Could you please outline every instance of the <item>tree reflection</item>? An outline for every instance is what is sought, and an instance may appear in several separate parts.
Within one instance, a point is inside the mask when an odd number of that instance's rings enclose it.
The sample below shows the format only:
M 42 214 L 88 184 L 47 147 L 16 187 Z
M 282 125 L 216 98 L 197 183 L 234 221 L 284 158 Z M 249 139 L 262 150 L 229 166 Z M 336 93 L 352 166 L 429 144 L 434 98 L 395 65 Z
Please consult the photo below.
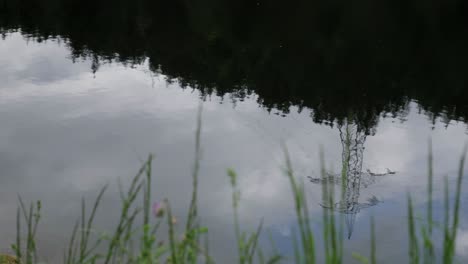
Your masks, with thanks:
M 267 1 L 233 0 L 218 1 L 210 0 L 183 1 L 145 0 L 41 0 L 19 1 L 0 0 L 0 32 L 4 37 L 7 32 L 18 30 L 28 39 L 42 41 L 52 38 L 60 38 L 65 41 L 74 59 L 85 57 L 92 60 L 92 71 L 96 72 L 103 63 L 116 62 L 132 65 L 148 61 L 151 69 L 164 74 L 170 80 L 177 80 L 182 86 L 199 89 L 203 96 L 214 94 L 221 96 L 229 94 L 240 100 L 253 93 L 258 94 L 258 103 L 269 110 L 278 109 L 286 115 L 293 105 L 314 110 L 314 121 L 321 123 L 342 122 L 351 111 L 357 117 L 353 120 L 368 133 L 375 125 L 380 115 L 400 117 L 408 103 L 415 100 L 432 120 L 468 120 L 468 74 L 468 35 L 465 31 L 468 27 L 468 4 L 464 1 L 442 2 L 438 0 L 421 1 L 409 0 L 366 1 L 349 3 L 345 1 L 314 1 L 296 0 L 286 3 L 276 0 Z

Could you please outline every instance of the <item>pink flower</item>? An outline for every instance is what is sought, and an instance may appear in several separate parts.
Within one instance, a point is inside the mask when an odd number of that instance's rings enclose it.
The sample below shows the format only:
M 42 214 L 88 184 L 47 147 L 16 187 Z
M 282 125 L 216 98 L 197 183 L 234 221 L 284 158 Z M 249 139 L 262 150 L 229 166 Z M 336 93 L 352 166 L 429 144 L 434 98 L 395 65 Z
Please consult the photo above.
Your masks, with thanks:
M 165 203 L 163 202 L 155 202 L 152 207 L 153 215 L 158 218 L 163 217 L 165 210 Z

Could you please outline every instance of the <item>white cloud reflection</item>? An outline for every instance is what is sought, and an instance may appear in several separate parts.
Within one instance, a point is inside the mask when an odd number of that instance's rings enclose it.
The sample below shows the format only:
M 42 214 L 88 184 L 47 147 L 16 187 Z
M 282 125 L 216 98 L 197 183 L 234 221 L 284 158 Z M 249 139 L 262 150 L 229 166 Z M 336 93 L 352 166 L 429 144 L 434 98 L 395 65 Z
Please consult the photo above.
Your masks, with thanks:
M 17 33 L 0 42 L 0 77 L 6 81 L 0 84 L 0 121 L 3 125 L 0 134 L 0 164 L 2 168 L 0 191 L 0 237 L 8 239 L 0 241 L 1 249 L 12 238 L 17 192 L 29 199 L 40 199 L 44 201 L 47 216 L 54 225 L 48 227 L 45 221 L 42 227 L 47 236 L 60 237 L 71 228 L 69 223 L 77 216 L 77 198 L 82 195 L 93 194 L 106 182 L 116 182 L 118 178 L 127 179 L 135 172 L 139 164 L 138 159 L 150 152 L 156 153 L 155 199 L 170 198 L 178 216 L 182 216 L 186 209 L 190 191 L 190 174 L 193 158 L 195 121 L 199 98 L 199 93 L 181 89 L 176 84 L 168 85 L 162 76 L 151 78 L 145 66 L 130 69 L 117 64 L 103 65 L 94 78 L 88 61 L 73 64 L 69 59 L 66 48 L 52 43 L 26 43 Z M 305 180 L 305 176 L 317 174 L 319 170 L 319 147 L 323 145 L 327 159 L 327 166 L 339 171 L 341 158 L 341 144 L 338 132 L 334 129 L 313 123 L 308 112 L 298 113 L 293 112 L 285 118 L 270 114 L 257 106 L 255 98 L 238 103 L 234 109 L 229 102 L 221 104 L 218 97 L 204 103 L 203 124 L 203 157 L 201 170 L 200 203 L 205 223 L 214 230 L 211 239 L 218 245 L 227 247 L 217 253 L 222 256 L 230 252 L 231 240 L 225 238 L 231 236 L 231 191 L 226 174 L 226 167 L 235 168 L 239 175 L 242 196 L 240 212 L 242 221 L 246 228 L 253 228 L 263 216 L 268 229 L 288 237 L 294 220 L 290 187 L 282 172 L 283 154 L 280 144 L 283 139 L 287 143 L 297 176 Z M 390 242 L 407 236 L 402 227 L 405 220 L 404 214 L 394 213 L 397 207 L 404 204 L 406 192 L 410 190 L 419 202 L 424 202 L 427 158 L 427 139 L 432 136 L 436 158 L 436 183 L 442 183 L 442 175 L 450 175 L 453 184 L 462 142 L 467 140 L 465 124 L 454 124 L 446 128 L 438 126 L 432 131 L 426 117 L 412 111 L 407 122 L 401 124 L 391 119 L 381 119 L 376 135 L 367 137 L 364 167 L 379 171 L 389 168 L 399 173 L 384 178 L 361 193 L 361 201 L 375 194 L 385 200 L 376 210 L 383 215 L 378 223 L 389 228 L 380 233 Z M 320 186 L 305 182 L 311 213 L 315 215 L 319 213 Z M 359 219 L 354 229 L 367 235 L 366 221 Z M 104 206 L 115 209 L 119 202 L 109 194 Z M 461 232 L 459 239 L 462 252 L 468 241 L 467 232 Z M 369 236 L 357 234 L 353 245 L 363 244 Z M 54 246 L 61 246 L 60 242 L 49 241 L 49 252 L 55 252 Z M 443 185 L 437 185 L 435 193 L 440 198 Z M 105 225 L 110 217 L 102 214 L 101 224 Z M 388 254 L 401 250 L 388 248 Z M 364 211 L 360 217 L 367 218 Z

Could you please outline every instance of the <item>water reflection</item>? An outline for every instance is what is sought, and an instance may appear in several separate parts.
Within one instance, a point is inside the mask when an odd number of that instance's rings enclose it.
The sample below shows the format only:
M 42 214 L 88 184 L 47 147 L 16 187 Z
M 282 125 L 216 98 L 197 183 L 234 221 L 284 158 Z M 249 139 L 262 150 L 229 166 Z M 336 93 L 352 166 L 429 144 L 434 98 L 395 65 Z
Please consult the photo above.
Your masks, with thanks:
M 18 34 L 12 34 L 0 43 L 1 71 L 0 96 L 0 162 L 1 168 L 0 211 L 0 249 L 7 251 L 14 236 L 15 217 L 18 192 L 28 201 L 39 199 L 44 203 L 44 221 L 40 227 L 41 252 L 55 263 L 62 259 L 63 241 L 67 241 L 80 207 L 79 201 L 83 195 L 91 200 L 106 182 L 112 184 L 103 202 L 104 209 L 97 217 L 97 227 L 104 231 L 115 218 L 120 204 L 117 183 L 119 178 L 125 182 L 139 166 L 139 157 L 144 158 L 147 153 L 155 153 L 155 199 L 169 198 L 174 206 L 174 214 L 183 219 L 190 199 L 190 173 L 193 162 L 193 142 L 195 127 L 196 111 L 201 93 L 197 90 L 182 89 L 178 83 L 167 84 L 163 75 L 150 79 L 147 65 L 130 68 L 117 63 L 102 65 L 95 77 L 89 69 L 92 60 L 72 62 L 67 57 L 67 47 L 51 42 L 45 43 L 27 42 Z M 266 230 L 271 231 L 282 251 L 287 251 L 291 238 L 288 234 L 295 224 L 289 185 L 281 170 L 284 164 L 282 151 L 279 142 L 286 140 L 297 175 L 315 175 L 310 172 L 320 167 L 318 152 L 320 145 L 326 146 L 326 162 L 332 162 L 335 168 L 342 166 L 342 147 L 338 123 L 332 123 L 333 127 L 310 121 L 312 112 L 306 109 L 299 113 L 294 107 L 286 117 L 269 113 L 266 109 L 258 107 L 258 95 L 233 105 L 214 96 L 205 100 L 202 134 L 202 159 L 200 177 L 200 213 L 203 223 L 213 231 L 210 239 L 215 259 L 228 263 L 234 263 L 232 232 L 231 190 L 226 176 L 226 167 L 235 168 L 239 176 L 239 186 L 242 191 L 240 220 L 246 229 L 255 229 L 263 216 Z M 359 212 L 352 239 L 344 244 L 345 258 L 351 262 L 353 251 L 365 254 L 368 247 L 368 214 L 375 212 L 378 231 L 380 255 L 384 259 L 390 255 L 404 262 L 406 251 L 402 251 L 401 242 L 407 235 L 401 227 L 405 222 L 403 194 L 410 188 L 415 195 L 415 201 L 423 201 L 425 176 L 420 172 L 426 165 L 426 140 L 431 135 L 434 139 L 434 149 L 438 160 L 435 176 L 455 175 L 461 141 L 466 139 L 466 125 L 461 122 L 450 121 L 449 125 L 437 120 L 433 131 L 425 115 L 419 113 L 420 106 L 413 102 L 408 105 L 404 123 L 397 118 L 379 116 L 366 139 L 366 158 L 361 166 L 376 173 L 385 172 L 386 167 L 398 172 L 395 176 L 381 177 L 369 188 L 360 188 L 360 203 L 377 193 L 386 202 Z M 317 204 L 321 199 L 320 186 L 310 183 L 306 188 L 311 215 L 318 216 L 323 209 Z M 314 232 L 321 235 L 322 230 L 317 226 Z M 359 135 L 366 134 L 363 126 Z M 349 126 L 358 125 L 353 120 Z M 343 136 L 346 126 L 342 123 Z
M 379 230 L 379 256 L 404 263 L 401 241 L 406 239 L 403 196 L 408 189 L 414 192 L 416 202 L 423 204 L 427 138 L 433 137 L 438 166 L 435 175 L 455 175 L 461 141 L 465 141 L 468 112 L 468 54 L 466 6 L 460 2 L 440 5 L 430 0 L 422 10 L 412 1 L 365 1 L 351 4 L 342 2 L 296 1 L 286 4 L 281 1 L 150 1 L 72 0 L 16 1 L 0 0 L 0 77 L 0 148 L 1 185 L 0 248 L 5 249 L 14 238 L 14 216 L 18 191 L 28 200 L 42 199 L 48 225 L 44 225 L 41 243 L 47 256 L 56 257 L 71 228 L 81 195 L 93 196 L 104 183 L 125 179 L 138 167 L 138 157 L 155 152 L 158 172 L 155 190 L 159 198 L 167 197 L 175 204 L 174 213 L 183 217 L 190 190 L 187 184 L 191 169 L 195 111 L 200 98 L 205 98 L 200 200 L 204 223 L 213 230 L 212 245 L 219 247 L 212 253 L 227 263 L 234 259 L 231 227 L 230 190 L 224 175 L 227 167 L 234 167 L 241 177 L 242 201 L 241 220 L 243 225 L 254 228 L 263 215 L 269 222 L 265 224 L 283 245 L 283 249 L 288 247 L 288 228 L 293 221 L 289 187 L 280 169 L 283 164 L 279 141 L 287 141 L 298 175 L 310 175 L 311 170 L 320 167 L 318 153 L 320 144 L 330 150 L 326 157 L 338 167 L 346 166 L 345 197 L 334 204 L 322 204 L 348 217 L 348 236 L 353 238 L 345 243 L 346 260 L 352 261 L 351 252 L 365 253 L 368 240 L 367 216 L 375 209 Z M 117 191 L 104 200 L 106 211 L 100 218 L 100 227 L 106 229 L 119 205 Z M 312 214 L 320 211 L 320 186 L 309 183 L 308 191 Z M 325 178 L 311 179 L 318 184 L 341 183 L 341 177 L 331 173 Z M 468 231 L 468 223 L 461 223 L 463 229 Z
M 362 172 L 363 156 L 365 148 L 364 145 L 367 135 L 364 131 L 360 130 L 359 125 L 346 121 L 338 126 L 342 148 L 342 172 L 337 174 L 326 172 L 320 178 L 308 177 L 311 182 L 317 184 L 332 184 L 340 186 L 342 192 L 341 200 L 334 204 L 330 204 L 326 198 L 321 205 L 324 208 L 336 211 L 345 214 L 346 223 L 348 235 L 347 236 L 349 240 L 353 233 L 356 216 L 361 210 L 376 205 L 381 202 L 376 196 L 368 197 L 366 203 L 359 202 L 360 194 L 360 187 L 366 188 L 375 182 L 377 177 L 379 177 L 397 173 L 388 169 L 386 173 L 375 173 L 368 169 Z
M 94 73 L 103 65 L 112 61 L 131 66 L 147 62 L 154 73 L 162 73 L 170 80 L 176 80 L 183 87 L 196 88 L 204 95 L 230 96 L 234 100 L 243 100 L 253 94 L 258 95 L 258 103 L 269 110 L 279 109 L 283 113 L 288 113 L 291 106 L 314 109 L 313 121 L 329 123 L 355 115 L 354 122 L 370 131 L 381 113 L 404 119 L 409 101 L 416 100 L 433 121 L 440 117 L 446 120 L 468 120 L 467 89 L 468 54 L 467 19 L 463 12 L 468 6 L 458 1 L 442 5 L 436 0 L 426 2 L 423 9 L 414 1 L 359 2 L 347 6 L 345 2 L 295 1 L 286 5 L 280 1 L 223 1 L 199 0 L 194 3 L 180 0 L 168 1 L 159 0 L 119 1 L 70 0 L 66 2 L 51 0 L 28 2 L 3 0 L 0 5 L 0 31 L 5 37 L 8 32 L 20 31 L 27 39 L 40 42 L 56 38 L 67 46 L 74 62 L 86 57 L 92 62 L 90 67 Z

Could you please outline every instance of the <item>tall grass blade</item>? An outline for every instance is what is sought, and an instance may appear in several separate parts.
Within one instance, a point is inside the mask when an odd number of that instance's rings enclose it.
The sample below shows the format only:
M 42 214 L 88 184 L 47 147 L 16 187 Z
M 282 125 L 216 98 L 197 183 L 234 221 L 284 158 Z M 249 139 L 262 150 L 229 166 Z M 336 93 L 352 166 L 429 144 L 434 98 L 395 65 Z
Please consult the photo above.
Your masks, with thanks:
M 16 221 L 16 245 L 13 246 L 14 251 L 15 249 L 16 258 L 19 260 L 23 259 L 22 258 L 22 254 L 21 235 L 21 223 L 20 208 L 17 208 Z
M 111 238 L 107 251 L 106 251 L 103 263 L 107 264 L 115 259 L 118 255 L 121 250 L 122 237 L 125 232 L 127 226 L 130 224 L 129 219 L 129 213 L 134 202 L 137 196 L 141 190 L 144 186 L 140 179 L 147 168 L 149 162 L 145 162 L 141 167 L 136 175 L 133 179 L 130 186 L 126 196 L 122 202 L 122 207 L 120 216 L 118 224 Z
M 448 261 L 445 263 L 453 263 L 455 255 L 455 247 L 458 228 L 459 220 L 459 214 L 461 199 L 461 191 L 463 178 L 464 168 L 465 158 L 466 160 L 467 147 L 468 145 L 465 145 L 462 155 L 459 162 L 459 167 L 457 179 L 456 184 L 455 201 L 453 214 L 452 219 L 452 224 L 451 228 L 447 226 L 448 231 L 449 229 L 446 249 L 447 247 L 446 255 L 444 255 L 444 261 Z
M 89 255 L 91 254 L 93 250 L 90 250 L 88 245 L 89 241 L 90 232 L 91 232 L 95 216 L 100 203 L 105 192 L 108 186 L 109 185 L 105 185 L 100 191 L 94 203 L 93 208 L 90 215 L 86 221 L 85 212 L 85 203 L 83 199 L 82 206 L 82 230 L 80 244 L 80 252 L 79 263 L 84 263 Z M 91 249 L 98 247 L 96 245 L 90 248 Z M 100 240 L 96 241 L 97 242 Z
M 171 256 L 170 262 L 171 264 L 175 264 L 179 263 L 178 258 L 178 254 L 176 246 L 174 226 L 172 220 L 172 213 L 170 205 L 168 200 L 166 198 L 165 202 L 167 206 L 167 213 L 168 211 L 167 217 L 169 229 L 169 240 Z
M 294 199 L 296 214 L 299 230 L 299 234 L 301 238 L 302 250 L 306 263 L 315 264 L 315 254 L 314 237 L 310 227 L 310 222 L 308 222 L 308 217 L 303 214 L 307 211 L 304 210 L 305 198 L 302 187 L 297 183 L 293 172 L 292 165 L 288 151 L 285 145 L 283 143 L 283 151 L 285 155 L 286 167 L 286 175 L 288 176 L 292 190 Z
M 76 259 L 74 258 L 75 252 L 75 240 L 79 225 L 79 221 L 77 221 L 74 226 L 68 246 L 68 252 L 69 253 L 65 254 L 65 262 L 68 264 L 76 263 Z
M 443 225 L 444 230 L 443 259 L 443 263 L 450 263 L 450 247 L 451 239 L 449 217 L 450 208 L 449 197 L 449 189 L 448 178 L 447 175 L 444 179 L 444 227 Z
M 410 195 L 408 193 L 408 222 L 409 244 L 409 251 L 410 263 L 415 264 L 419 264 L 419 252 L 418 241 L 415 227 L 415 223 L 412 200 Z
M 376 244 L 375 227 L 375 223 L 373 215 L 371 218 L 371 250 L 370 263 L 373 264 L 377 264 L 376 255 Z
M 195 159 L 192 177 L 192 188 L 193 188 L 191 201 L 186 225 L 186 231 L 191 230 L 194 226 L 195 219 L 197 216 L 197 201 L 198 179 L 200 165 L 201 153 L 200 143 L 201 145 L 201 138 L 202 118 L 202 114 L 203 106 L 201 102 L 198 109 L 197 118 L 196 128 L 195 141 Z
M 459 162 L 459 167 L 457 180 L 456 185 L 455 203 L 454 208 L 453 222 L 452 229 L 452 239 L 455 240 L 457 232 L 459 220 L 459 213 L 461 201 L 461 192 L 463 177 L 465 160 L 466 158 L 467 149 L 467 145 L 465 145 L 462 155 Z
M 247 263 L 252 263 L 253 259 L 253 255 L 254 256 L 257 249 L 258 241 L 260 235 L 262 231 L 263 225 L 263 219 L 262 219 L 255 233 L 252 234 L 252 238 L 249 242 L 250 247 L 248 252 L 246 252 L 247 254 Z

